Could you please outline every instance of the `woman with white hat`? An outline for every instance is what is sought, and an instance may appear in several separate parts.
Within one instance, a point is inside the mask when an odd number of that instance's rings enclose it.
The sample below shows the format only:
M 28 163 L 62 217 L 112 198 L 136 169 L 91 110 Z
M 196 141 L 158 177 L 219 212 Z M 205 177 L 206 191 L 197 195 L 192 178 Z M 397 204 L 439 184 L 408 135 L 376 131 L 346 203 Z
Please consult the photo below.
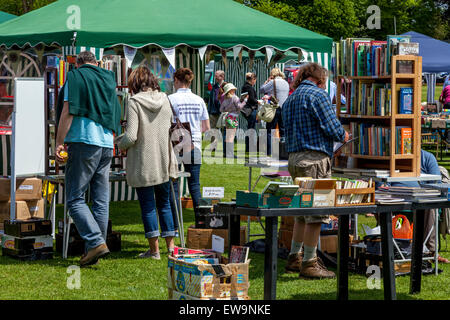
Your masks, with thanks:
M 238 117 L 241 110 L 246 104 L 246 100 L 240 99 L 235 95 L 237 89 L 232 83 L 228 83 L 223 87 L 225 97 L 220 107 L 220 112 L 228 112 L 225 122 L 226 122 L 226 137 L 225 141 L 226 145 L 226 158 L 234 158 L 234 140 L 236 132 L 238 125 Z

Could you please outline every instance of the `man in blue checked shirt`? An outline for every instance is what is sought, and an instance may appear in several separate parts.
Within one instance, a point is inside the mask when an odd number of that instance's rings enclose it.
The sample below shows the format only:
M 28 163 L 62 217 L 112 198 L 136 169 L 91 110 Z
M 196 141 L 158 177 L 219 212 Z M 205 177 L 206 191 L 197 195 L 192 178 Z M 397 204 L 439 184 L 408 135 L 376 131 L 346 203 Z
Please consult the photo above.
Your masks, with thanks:
M 295 90 L 288 98 L 283 105 L 282 116 L 285 128 L 286 150 L 289 154 L 288 169 L 293 179 L 300 177 L 331 178 L 331 159 L 333 155 L 333 142 L 347 142 L 350 135 L 345 131 L 337 118 L 329 96 L 325 89 L 327 74 L 327 70 L 316 63 L 309 63 L 300 69 L 293 83 Z M 317 216 L 296 217 L 294 227 L 290 253 L 286 267 L 286 272 L 298 272 L 301 278 L 321 279 L 335 277 L 334 272 L 328 270 L 317 258 L 316 251 L 322 223 L 329 223 L 329 215 Z

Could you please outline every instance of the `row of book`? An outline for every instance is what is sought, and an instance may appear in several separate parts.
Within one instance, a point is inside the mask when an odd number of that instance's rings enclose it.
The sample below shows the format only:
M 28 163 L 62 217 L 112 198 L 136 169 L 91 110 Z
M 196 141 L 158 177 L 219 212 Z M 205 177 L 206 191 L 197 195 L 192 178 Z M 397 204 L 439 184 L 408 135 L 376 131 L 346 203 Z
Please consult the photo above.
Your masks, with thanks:
M 348 102 L 348 105 L 344 113 L 373 116 L 390 116 L 392 107 L 391 94 L 391 83 L 378 83 L 370 81 L 358 80 L 353 80 L 347 84 L 345 95 Z
M 117 86 L 127 86 L 128 80 L 128 68 L 126 59 L 121 57 L 120 55 L 108 55 L 103 57 L 103 58 L 100 62 L 100 67 L 114 72 L 115 73 Z
M 352 155 L 353 154 L 375 156 L 390 156 L 390 148 L 391 130 L 387 127 L 377 126 L 373 124 L 366 123 L 350 122 L 350 132 L 353 136 L 357 136 L 361 137 L 356 142 L 352 143 L 351 150 Z M 395 129 L 395 154 L 412 154 L 413 131 L 411 127 L 401 126 L 397 126 Z
M 350 122 L 349 126 L 350 132 L 354 137 L 358 136 L 360 138 L 351 145 L 351 153 L 353 154 L 375 156 L 390 156 L 390 150 L 391 130 L 389 127 L 375 126 L 374 124 L 354 122 Z
M 373 182 L 371 178 L 368 181 L 364 180 L 356 180 L 341 178 L 336 181 L 336 189 L 358 189 L 369 188 L 373 187 Z M 338 195 L 336 199 L 337 204 L 349 204 L 370 203 L 372 200 L 372 196 L 371 192 L 366 194 L 354 194 Z
M 339 74 L 349 76 L 384 76 L 392 74 L 391 60 L 393 55 L 403 55 L 408 54 L 418 55 L 418 43 L 411 43 L 410 36 L 387 35 L 387 41 L 379 41 L 369 38 L 350 38 L 339 41 L 336 46 L 336 53 L 337 69 Z M 407 63 L 402 63 L 396 71 L 400 73 L 412 73 L 411 64 Z
M 346 84 L 345 93 L 347 104 L 343 110 L 345 114 L 372 116 L 390 116 L 392 112 L 392 91 L 390 83 L 378 83 L 371 80 L 356 80 L 354 79 Z M 398 99 L 398 114 L 413 114 L 413 88 L 408 84 L 397 84 L 395 90 L 396 88 Z

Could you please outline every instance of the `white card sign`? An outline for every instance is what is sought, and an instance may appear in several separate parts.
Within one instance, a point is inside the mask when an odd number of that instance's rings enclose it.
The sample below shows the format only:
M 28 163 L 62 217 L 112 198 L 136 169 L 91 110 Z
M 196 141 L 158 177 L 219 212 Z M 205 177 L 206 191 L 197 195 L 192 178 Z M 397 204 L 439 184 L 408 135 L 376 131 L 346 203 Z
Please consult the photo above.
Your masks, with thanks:
M 224 251 L 224 238 L 221 237 L 213 234 L 212 237 L 212 250 L 216 252 L 223 253 Z
M 224 198 L 224 187 L 203 187 L 203 198 L 216 199 L 220 199 Z

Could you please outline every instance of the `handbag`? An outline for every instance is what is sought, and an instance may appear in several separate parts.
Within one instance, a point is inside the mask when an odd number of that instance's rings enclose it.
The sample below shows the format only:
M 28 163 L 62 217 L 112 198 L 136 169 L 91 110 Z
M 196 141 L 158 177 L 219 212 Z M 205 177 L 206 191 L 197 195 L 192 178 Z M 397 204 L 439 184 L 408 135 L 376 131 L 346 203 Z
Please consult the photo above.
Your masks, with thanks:
M 194 149 L 194 145 L 192 141 L 191 127 L 189 122 L 181 122 L 178 117 L 169 99 L 168 100 L 173 114 L 176 121 L 175 123 L 172 123 L 169 130 L 170 138 L 173 147 L 177 146 L 177 149 L 186 150 L 190 151 Z M 178 139 L 176 140 L 171 139 L 174 134 L 178 135 Z
M 221 129 L 225 127 L 226 125 L 226 118 L 228 114 L 228 112 L 222 112 L 219 117 L 217 121 L 216 127 L 217 129 Z
M 276 113 L 276 109 L 279 108 L 278 100 L 276 94 L 276 79 L 273 79 L 274 92 L 274 96 L 271 97 L 270 102 L 271 103 L 265 103 L 260 109 L 257 114 L 258 118 L 268 123 L 272 122 L 274 118 Z

